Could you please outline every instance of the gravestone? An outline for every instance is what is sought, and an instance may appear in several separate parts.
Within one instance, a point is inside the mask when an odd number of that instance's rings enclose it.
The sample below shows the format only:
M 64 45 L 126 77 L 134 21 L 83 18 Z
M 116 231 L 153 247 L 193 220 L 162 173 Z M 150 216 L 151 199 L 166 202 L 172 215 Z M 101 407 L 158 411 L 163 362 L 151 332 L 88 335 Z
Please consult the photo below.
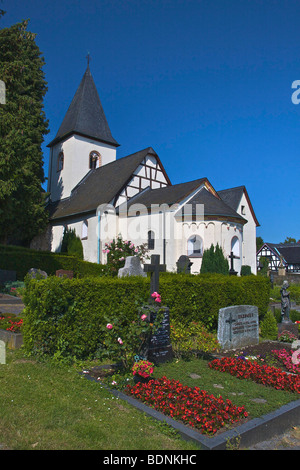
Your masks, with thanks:
M 56 277 L 58 277 L 62 278 L 66 277 L 70 279 L 74 278 L 73 277 L 73 271 L 69 270 L 65 270 L 61 269 L 56 271 Z
M 181 255 L 176 263 L 177 267 L 177 273 L 181 273 L 190 274 L 191 270 L 191 267 L 193 264 L 190 260 L 188 256 L 184 255 Z
M 6 343 L 4 341 L 0 340 L 0 364 L 6 364 Z
M 173 357 L 172 347 L 170 339 L 170 330 L 169 307 L 154 305 L 155 303 L 151 295 L 155 292 L 159 293 L 159 273 L 166 271 L 166 265 L 160 265 L 160 255 L 151 255 L 151 263 L 144 265 L 144 272 L 151 272 L 150 293 L 150 304 L 149 306 L 150 312 L 148 316 L 148 322 L 153 323 L 159 311 L 163 313 L 163 319 L 160 327 L 149 339 L 146 352 L 145 353 L 147 359 L 155 364 L 162 363 L 171 360 Z
M 48 276 L 46 272 L 37 268 L 31 268 L 28 272 L 28 276 L 33 279 L 46 279 Z
M 232 306 L 220 309 L 219 311 L 218 326 L 218 341 L 220 344 L 222 349 L 238 349 L 246 346 L 258 344 L 259 342 L 259 324 L 258 309 L 256 306 L 246 305 L 241 305 L 237 306 Z
M 147 276 L 142 267 L 140 262 L 140 258 L 136 256 L 129 256 L 125 258 L 125 263 L 124 267 L 119 269 L 118 273 L 118 277 L 133 276 L 141 276 L 145 277 Z
M 161 325 L 154 334 L 150 337 L 149 341 L 146 355 L 148 360 L 155 364 L 162 363 L 169 361 L 173 358 L 173 354 L 172 347 L 170 339 L 170 328 L 169 307 L 156 307 L 154 313 L 153 310 L 150 314 L 150 323 L 153 323 L 159 311 L 163 313 L 163 319 Z
M 1 80 L 0 81 L 0 104 L 6 104 L 6 89 L 5 82 Z
M 0 269 L 0 284 L 4 284 L 8 282 L 13 282 L 17 280 L 17 275 L 16 271 L 10 270 L 6 270 Z

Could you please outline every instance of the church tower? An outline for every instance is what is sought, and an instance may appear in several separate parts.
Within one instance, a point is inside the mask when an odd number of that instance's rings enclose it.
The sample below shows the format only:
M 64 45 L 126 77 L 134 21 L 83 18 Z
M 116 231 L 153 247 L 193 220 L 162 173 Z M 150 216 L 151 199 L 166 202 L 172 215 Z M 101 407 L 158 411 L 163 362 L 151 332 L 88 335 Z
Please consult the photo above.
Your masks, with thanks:
M 48 145 L 50 152 L 50 156 L 48 180 L 48 190 L 52 202 L 69 197 L 73 188 L 82 180 L 87 173 L 99 167 L 116 160 L 116 149 L 119 145 L 112 135 L 102 107 L 102 105 L 88 64 L 87 68 L 55 138 Z

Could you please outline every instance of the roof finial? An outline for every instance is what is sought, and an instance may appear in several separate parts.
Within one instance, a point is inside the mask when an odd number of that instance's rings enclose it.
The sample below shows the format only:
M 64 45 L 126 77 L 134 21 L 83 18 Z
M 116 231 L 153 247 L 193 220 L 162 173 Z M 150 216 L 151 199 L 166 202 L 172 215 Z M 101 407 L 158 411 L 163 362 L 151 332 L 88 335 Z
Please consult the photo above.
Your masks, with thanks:
M 91 61 L 91 59 L 89 51 L 86 57 L 87 61 L 87 64 L 89 68 L 90 59 Z

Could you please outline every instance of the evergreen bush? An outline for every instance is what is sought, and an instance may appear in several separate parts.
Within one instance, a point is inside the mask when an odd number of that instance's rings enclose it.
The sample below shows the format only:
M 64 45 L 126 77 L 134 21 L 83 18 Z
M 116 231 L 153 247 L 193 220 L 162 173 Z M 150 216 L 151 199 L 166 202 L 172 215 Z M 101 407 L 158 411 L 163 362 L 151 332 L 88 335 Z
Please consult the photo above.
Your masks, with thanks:
M 229 264 L 223 253 L 223 251 L 217 242 L 216 248 L 212 243 L 211 248 L 204 250 L 200 273 L 219 273 L 225 275 L 229 275 Z
M 260 324 L 260 333 L 262 338 L 273 340 L 276 340 L 278 336 L 278 327 L 276 318 L 270 310 L 268 310 L 264 318 Z

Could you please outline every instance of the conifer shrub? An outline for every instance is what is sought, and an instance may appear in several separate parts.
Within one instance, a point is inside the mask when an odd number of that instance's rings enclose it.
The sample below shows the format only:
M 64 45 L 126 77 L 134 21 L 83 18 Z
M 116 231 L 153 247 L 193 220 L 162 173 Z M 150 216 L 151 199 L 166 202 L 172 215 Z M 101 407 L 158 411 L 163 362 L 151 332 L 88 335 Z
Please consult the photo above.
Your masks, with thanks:
M 204 250 L 200 273 L 219 273 L 225 275 L 229 275 L 229 264 L 223 253 L 223 251 L 217 242 L 217 245 L 215 246 L 212 244 L 210 248 L 206 250 Z
M 277 321 L 275 317 L 272 312 L 269 309 L 260 324 L 260 333 L 262 338 L 273 340 L 276 340 L 278 336 L 278 330 Z

